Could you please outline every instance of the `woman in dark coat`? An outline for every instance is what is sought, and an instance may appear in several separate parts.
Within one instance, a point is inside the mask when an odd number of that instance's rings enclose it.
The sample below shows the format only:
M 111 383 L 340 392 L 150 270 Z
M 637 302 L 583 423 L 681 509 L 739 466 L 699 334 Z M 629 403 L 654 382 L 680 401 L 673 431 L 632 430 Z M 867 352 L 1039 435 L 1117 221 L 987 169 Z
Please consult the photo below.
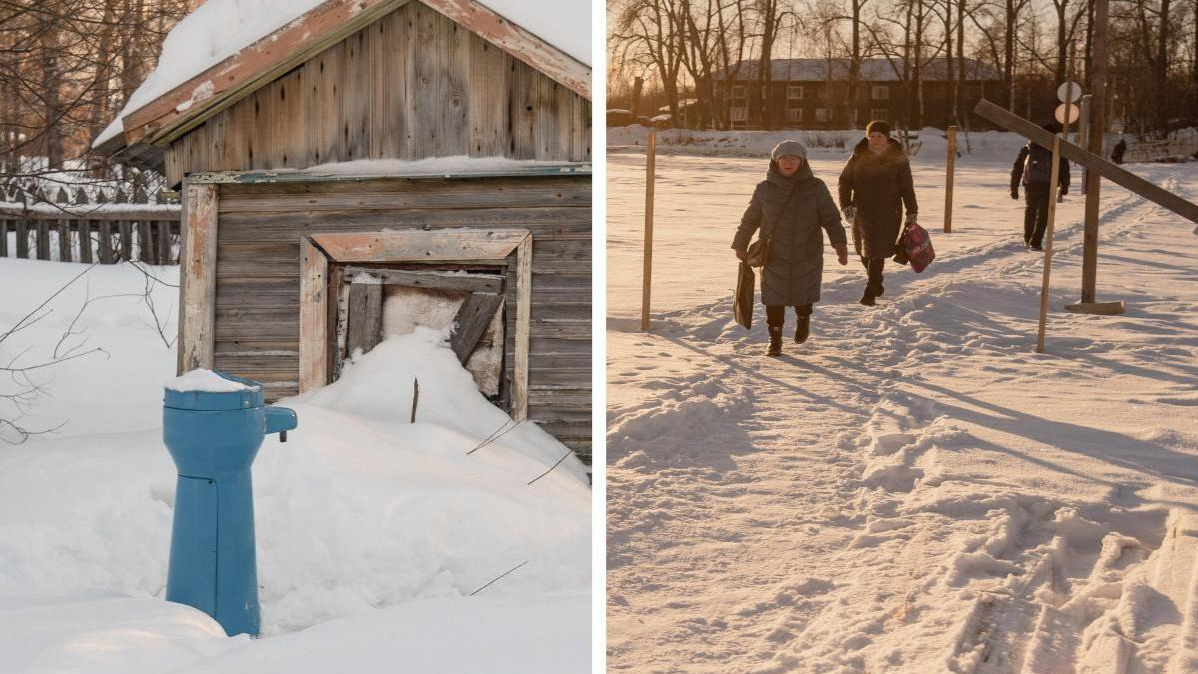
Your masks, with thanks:
M 826 185 L 813 175 L 803 146 L 796 141 L 782 141 L 772 152 L 767 178 L 758 184 L 732 243 L 737 257 L 743 261 L 753 233 L 761 227 L 763 237 L 771 239 L 770 258 L 762 270 L 762 303 L 766 305 L 770 340 L 767 356 L 780 356 L 786 305 L 794 307 L 798 322 L 794 336 L 795 343 L 805 342 L 809 335 L 812 305 L 819 301 L 823 259 L 823 229 L 836 251 L 840 264 L 847 264 L 846 235 L 834 202 Z
M 893 255 L 903 221 L 903 210 L 905 205 L 906 224 L 916 223 L 917 208 L 910 165 L 899 143 L 890 137 L 890 125 L 883 121 L 873 121 L 867 126 L 866 137 L 857 144 L 839 179 L 839 202 L 845 218 L 852 226 L 856 251 L 867 271 L 868 278 L 861 304 L 873 306 L 876 297 L 883 294 L 883 271 L 885 260 Z

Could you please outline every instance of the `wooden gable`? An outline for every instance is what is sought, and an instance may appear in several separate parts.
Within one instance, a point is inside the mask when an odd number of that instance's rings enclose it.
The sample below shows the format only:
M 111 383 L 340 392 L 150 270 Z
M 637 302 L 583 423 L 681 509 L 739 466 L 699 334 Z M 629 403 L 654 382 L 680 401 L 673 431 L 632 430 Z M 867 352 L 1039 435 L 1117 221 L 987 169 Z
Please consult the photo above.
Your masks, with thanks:
M 171 143 L 165 152 L 165 170 L 171 185 L 177 185 L 187 173 L 206 171 L 235 171 L 304 168 L 325 163 L 372 159 L 410 160 L 449 156 L 492 156 L 565 162 L 590 161 L 590 101 L 423 2 L 410 1 L 214 115 Z

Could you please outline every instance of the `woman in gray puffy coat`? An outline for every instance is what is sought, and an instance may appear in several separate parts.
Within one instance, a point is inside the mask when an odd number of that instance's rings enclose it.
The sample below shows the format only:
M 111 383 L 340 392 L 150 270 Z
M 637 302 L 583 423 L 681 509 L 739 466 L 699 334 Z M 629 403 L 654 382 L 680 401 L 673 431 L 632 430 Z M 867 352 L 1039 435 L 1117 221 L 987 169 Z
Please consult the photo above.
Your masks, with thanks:
M 767 356 L 780 356 L 786 306 L 793 306 L 798 320 L 793 341 L 803 343 L 810 335 L 810 317 L 813 304 L 819 301 L 823 261 L 823 231 L 827 234 L 841 265 L 847 264 L 846 234 L 840 219 L 840 214 L 825 183 L 814 176 L 807 160 L 805 148 L 795 140 L 781 142 L 773 149 L 766 179 L 758 184 L 732 243 L 738 259 L 744 260 L 752 235 L 760 228 L 764 238 L 771 239 L 770 258 L 762 270 L 761 299 L 766 308 L 770 340 Z

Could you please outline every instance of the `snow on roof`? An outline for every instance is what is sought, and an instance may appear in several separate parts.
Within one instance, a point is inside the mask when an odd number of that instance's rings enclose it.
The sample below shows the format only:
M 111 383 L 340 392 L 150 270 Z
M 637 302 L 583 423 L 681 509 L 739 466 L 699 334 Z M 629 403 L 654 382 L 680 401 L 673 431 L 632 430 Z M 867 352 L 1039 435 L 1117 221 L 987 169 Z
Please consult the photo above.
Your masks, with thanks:
M 122 117 L 146 105 L 274 31 L 300 18 L 307 12 L 322 4 L 326 0 L 208 0 L 173 28 L 164 41 L 157 67 L 135 91 L 117 116 L 96 139 L 93 146 L 99 146 L 123 131 Z M 589 0 L 475 0 L 587 66 L 591 65 L 591 18 Z M 204 101 L 203 92 L 197 91 L 194 100 Z

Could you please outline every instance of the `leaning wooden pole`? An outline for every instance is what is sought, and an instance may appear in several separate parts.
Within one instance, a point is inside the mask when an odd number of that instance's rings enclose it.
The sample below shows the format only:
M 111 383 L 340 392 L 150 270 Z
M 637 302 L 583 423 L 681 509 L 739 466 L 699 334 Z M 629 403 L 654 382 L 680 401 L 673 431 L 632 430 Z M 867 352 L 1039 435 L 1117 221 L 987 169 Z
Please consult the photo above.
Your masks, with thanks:
M 1198 205 L 1190 202 L 1072 143 L 1061 141 L 1060 145 L 1062 156 L 1190 221 L 1198 223 Z M 981 99 L 973 109 L 976 114 L 1005 127 L 1045 147 L 1053 141 L 1053 135 L 1036 124 L 1017 115 L 985 99 Z
M 645 204 L 645 222 L 644 239 L 641 326 L 642 331 L 648 331 L 650 326 L 651 287 L 652 269 L 653 221 L 654 192 L 655 188 L 655 156 L 656 136 L 655 129 L 651 129 L 648 135 Z
M 947 170 L 945 196 L 944 221 L 944 233 L 952 233 L 952 213 L 954 182 L 956 151 L 957 151 L 956 140 L 957 129 L 956 125 L 949 125 L 947 135 L 948 144 L 947 153 Z
M 1060 138 L 1054 138 L 1053 143 L 1052 162 L 1045 242 L 1044 265 L 1036 352 L 1043 353 L 1044 347 L 1050 280 L 1051 263 L 1053 251 L 1053 237 L 1056 205 L 1059 191 L 1060 151 Z

